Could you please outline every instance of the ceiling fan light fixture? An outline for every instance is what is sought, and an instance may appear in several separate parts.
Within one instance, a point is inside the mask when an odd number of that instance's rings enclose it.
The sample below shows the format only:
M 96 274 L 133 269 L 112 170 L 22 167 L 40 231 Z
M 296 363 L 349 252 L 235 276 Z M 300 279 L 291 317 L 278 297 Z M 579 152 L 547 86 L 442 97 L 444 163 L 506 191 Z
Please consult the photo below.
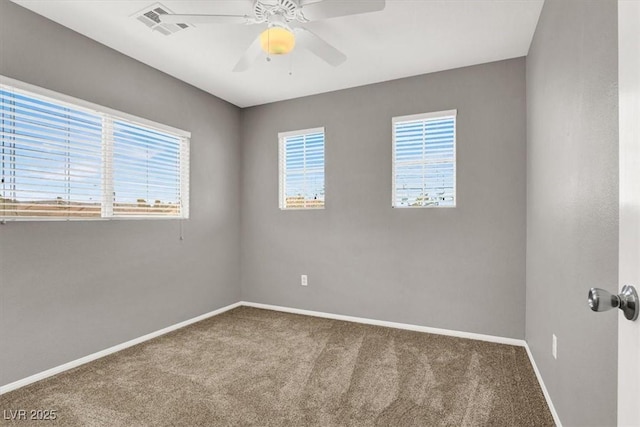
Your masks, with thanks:
M 262 48 L 267 54 L 278 55 L 283 55 L 292 51 L 295 46 L 295 37 L 292 31 L 286 28 L 278 26 L 271 26 L 260 34 L 260 43 Z

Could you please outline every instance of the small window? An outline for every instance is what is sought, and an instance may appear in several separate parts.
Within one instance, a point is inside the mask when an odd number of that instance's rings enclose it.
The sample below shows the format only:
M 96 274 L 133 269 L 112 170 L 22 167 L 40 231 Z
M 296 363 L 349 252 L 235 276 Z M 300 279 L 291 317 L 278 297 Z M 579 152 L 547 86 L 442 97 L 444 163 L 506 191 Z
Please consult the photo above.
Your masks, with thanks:
M 55 93 L 12 81 L 13 84 L 0 84 L 0 220 L 34 219 L 38 220 L 124 218 L 188 218 L 189 134 Z
M 325 160 L 324 151 L 325 144 L 324 128 L 279 133 L 279 189 L 280 209 L 313 209 L 324 208 L 325 202 Z
M 400 208 L 411 207 L 456 207 L 456 120 L 457 110 L 441 112 L 399 117 L 393 118 L 393 177 L 392 206 Z

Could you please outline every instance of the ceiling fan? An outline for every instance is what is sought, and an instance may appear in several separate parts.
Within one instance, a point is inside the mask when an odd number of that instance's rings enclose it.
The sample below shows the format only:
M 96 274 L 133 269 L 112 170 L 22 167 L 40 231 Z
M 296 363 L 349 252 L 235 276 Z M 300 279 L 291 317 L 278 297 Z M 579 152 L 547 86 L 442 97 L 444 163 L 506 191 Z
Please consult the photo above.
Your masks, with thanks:
M 179 24 L 225 24 L 266 25 L 266 29 L 262 31 L 240 58 L 233 71 L 238 72 L 247 70 L 263 51 L 272 55 L 282 55 L 291 52 L 295 46 L 308 50 L 332 66 L 338 66 L 346 60 L 347 56 L 301 24 L 337 17 L 377 11 L 385 8 L 385 0 L 369 0 L 365 1 L 343 0 L 240 0 L 236 2 L 239 14 L 163 14 L 158 17 L 162 23 Z

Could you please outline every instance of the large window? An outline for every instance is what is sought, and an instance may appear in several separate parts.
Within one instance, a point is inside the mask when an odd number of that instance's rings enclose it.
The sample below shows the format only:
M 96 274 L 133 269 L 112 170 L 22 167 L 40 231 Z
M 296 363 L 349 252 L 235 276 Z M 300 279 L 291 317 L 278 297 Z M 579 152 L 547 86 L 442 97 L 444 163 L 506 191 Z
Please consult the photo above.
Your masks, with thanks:
M 456 207 L 456 110 L 393 118 L 393 176 L 392 207 Z
M 121 218 L 188 218 L 189 154 L 189 133 L 153 123 L 48 91 L 3 78 L 0 82 L 0 219 L 78 219 Z
M 280 187 L 279 196 L 281 209 L 309 209 L 324 208 L 325 200 L 325 163 L 324 149 L 325 145 L 324 128 L 279 133 L 279 181 Z

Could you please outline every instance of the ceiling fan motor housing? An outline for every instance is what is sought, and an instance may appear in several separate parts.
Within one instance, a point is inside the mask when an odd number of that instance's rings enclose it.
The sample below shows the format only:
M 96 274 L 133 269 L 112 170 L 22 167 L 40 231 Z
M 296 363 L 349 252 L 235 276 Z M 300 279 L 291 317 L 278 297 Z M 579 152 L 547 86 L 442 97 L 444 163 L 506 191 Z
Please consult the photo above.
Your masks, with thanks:
M 257 22 L 272 22 L 274 17 L 281 17 L 285 24 L 286 23 L 296 19 L 302 22 L 305 21 L 299 9 L 298 1 L 292 0 L 256 0 L 254 6 L 254 13 Z

